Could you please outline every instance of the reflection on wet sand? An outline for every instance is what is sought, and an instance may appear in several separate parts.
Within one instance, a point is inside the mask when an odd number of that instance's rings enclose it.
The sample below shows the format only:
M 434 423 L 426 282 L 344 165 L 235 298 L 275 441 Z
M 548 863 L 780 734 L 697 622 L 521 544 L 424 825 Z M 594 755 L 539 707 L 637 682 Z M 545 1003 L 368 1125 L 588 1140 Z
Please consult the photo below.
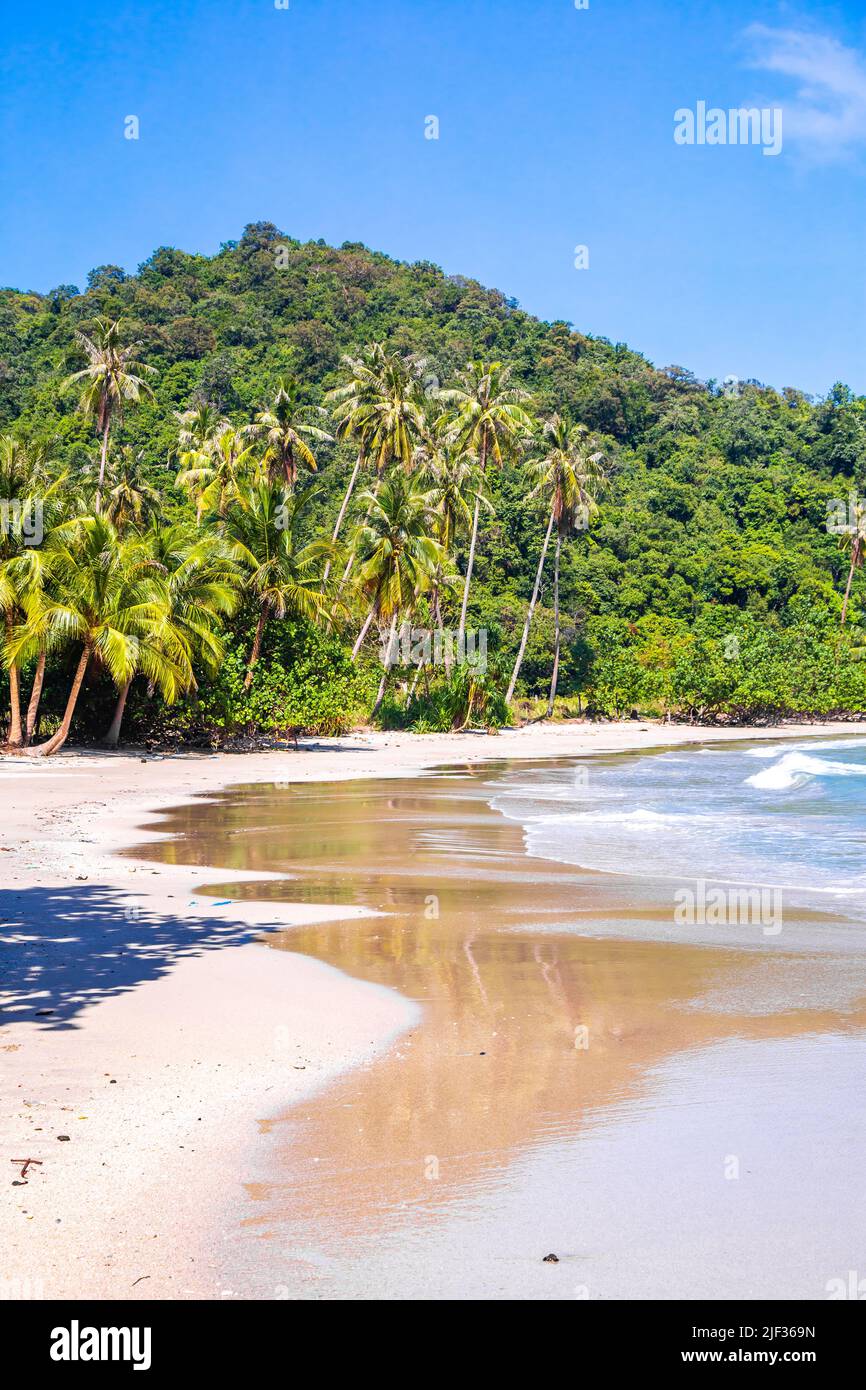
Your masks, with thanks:
M 641 1095 L 647 1069 L 677 1054 L 727 1038 L 760 1039 L 863 1029 L 866 1001 L 851 985 L 852 963 L 847 957 L 748 950 L 580 936 L 602 917 L 671 919 L 671 885 L 646 892 L 635 880 L 616 879 L 525 856 L 521 828 L 490 809 L 485 796 L 492 772 L 469 769 L 403 781 L 354 782 L 243 790 L 170 813 L 171 840 L 157 847 L 162 858 L 288 873 L 292 880 L 230 886 L 231 897 L 365 906 L 385 915 L 298 928 L 266 937 L 268 946 L 316 957 L 359 978 L 389 987 L 422 1004 L 422 1021 L 381 1060 L 330 1085 L 322 1095 L 262 1125 L 278 1138 L 280 1159 L 269 1182 L 250 1184 L 250 1225 L 264 1237 L 290 1227 L 300 1244 L 337 1245 L 357 1231 L 372 1234 L 392 1223 L 435 1215 L 448 1201 L 500 1176 L 516 1154 L 546 1140 L 576 1134 L 609 1105 Z M 760 979 L 760 1002 L 750 1007 L 750 987 Z

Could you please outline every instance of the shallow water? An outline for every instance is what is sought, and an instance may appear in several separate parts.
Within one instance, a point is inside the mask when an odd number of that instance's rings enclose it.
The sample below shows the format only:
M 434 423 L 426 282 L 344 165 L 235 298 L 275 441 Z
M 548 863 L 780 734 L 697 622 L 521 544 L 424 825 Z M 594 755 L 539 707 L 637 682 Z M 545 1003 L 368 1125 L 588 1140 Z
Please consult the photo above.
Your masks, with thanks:
M 822 1200 L 827 1174 L 866 1141 L 858 1094 L 864 1057 L 866 929 L 858 912 L 857 815 L 821 788 L 803 798 L 804 770 L 793 767 L 791 787 L 745 785 L 757 770 L 779 768 L 791 747 L 759 760 L 741 745 L 726 763 L 727 750 L 496 767 L 454 768 L 418 778 L 240 789 L 170 813 L 172 839 L 155 848 L 166 860 L 291 873 L 291 881 L 222 885 L 219 896 L 364 906 L 380 915 L 276 932 L 265 939 L 272 948 L 306 953 L 419 1003 L 420 1021 L 380 1060 L 328 1086 L 318 1097 L 262 1121 L 267 1151 L 248 1179 L 244 1227 L 226 1240 L 226 1279 L 248 1296 L 425 1297 L 819 1296 L 826 1280 L 857 1265 L 859 1186 L 854 1172 L 835 1205 Z M 786 884 L 785 929 L 770 935 L 758 923 L 680 926 L 673 919 L 673 892 L 690 875 L 710 877 L 725 875 Z M 787 791 L 801 801 L 775 808 L 781 824 L 812 818 L 812 851 L 822 857 L 819 888 L 851 888 L 854 896 L 816 893 L 801 842 L 782 832 L 771 855 L 773 805 Z M 820 839 L 828 823 L 850 829 L 840 848 Z M 721 839 L 703 833 L 701 816 L 716 821 Z M 833 753 L 832 760 L 864 756 L 855 748 Z M 803 1199 L 815 1204 L 807 1219 L 795 1213 Z M 678 816 L 691 818 L 689 831 L 667 824 Z M 541 1263 L 548 1250 L 561 1254 L 558 1266 Z

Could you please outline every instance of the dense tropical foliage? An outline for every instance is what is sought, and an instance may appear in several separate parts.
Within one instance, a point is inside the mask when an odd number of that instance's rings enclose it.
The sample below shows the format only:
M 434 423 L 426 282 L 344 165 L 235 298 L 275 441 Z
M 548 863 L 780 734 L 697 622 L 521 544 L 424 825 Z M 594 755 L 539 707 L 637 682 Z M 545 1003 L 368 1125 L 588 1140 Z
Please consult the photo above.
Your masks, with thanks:
M 785 712 L 825 714 L 866 710 L 863 562 L 866 555 L 866 399 L 837 384 L 824 400 L 751 382 L 701 383 L 682 367 L 657 368 L 627 347 L 534 319 L 501 294 L 425 263 L 401 264 L 356 244 L 299 243 L 260 222 L 210 258 L 161 247 L 131 277 L 112 265 L 91 271 L 85 291 L 62 285 L 47 295 L 0 290 L 0 631 L 6 679 L 6 747 L 52 753 L 67 739 L 210 741 L 300 727 L 334 733 L 366 718 L 418 729 L 454 728 L 552 712 L 758 719 Z

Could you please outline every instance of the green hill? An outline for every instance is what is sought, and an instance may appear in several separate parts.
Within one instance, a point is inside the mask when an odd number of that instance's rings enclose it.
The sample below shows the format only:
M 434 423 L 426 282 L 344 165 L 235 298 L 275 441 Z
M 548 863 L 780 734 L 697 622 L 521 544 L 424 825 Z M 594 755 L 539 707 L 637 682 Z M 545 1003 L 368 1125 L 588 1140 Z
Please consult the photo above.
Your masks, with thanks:
M 210 402 L 238 425 L 248 422 L 286 371 L 297 377 L 302 402 L 315 407 L 340 380 L 341 355 L 378 339 L 392 351 L 422 355 L 427 386 L 448 385 L 471 358 L 510 363 L 539 420 L 558 410 L 598 435 L 611 475 L 592 526 L 563 547 L 561 586 L 564 645 L 559 691 L 569 707 L 619 714 L 639 710 L 754 718 L 784 710 L 820 713 L 866 709 L 866 665 L 859 664 L 862 575 L 855 573 L 842 646 L 838 637 L 852 547 L 827 527 L 828 505 L 860 494 L 866 484 L 866 399 L 838 384 L 824 401 L 749 383 L 701 383 L 683 367 L 656 368 L 637 352 L 558 323 L 541 323 L 500 293 L 426 263 L 403 264 L 357 244 L 300 243 L 259 222 L 211 258 L 160 247 L 133 277 L 110 265 L 93 270 L 83 291 L 64 285 L 45 295 L 8 289 L 0 292 L 0 431 L 45 443 L 76 478 L 99 451 L 93 426 L 77 409 L 77 392 L 59 386 L 82 362 L 75 330 L 89 332 L 98 316 L 121 320 L 123 339 L 140 343 L 140 358 L 157 370 L 153 398 L 127 411 L 113 438 L 142 454 L 146 478 L 160 491 L 164 518 L 190 517 L 191 505 L 171 475 L 178 467 L 176 415 L 197 400 Z M 339 727 L 363 707 L 373 683 L 369 662 L 356 670 L 347 659 L 358 624 L 328 635 L 295 621 L 268 633 L 262 679 L 244 695 L 233 648 L 217 677 L 201 679 L 194 720 L 188 708 L 171 713 L 142 690 L 130 701 L 131 731 L 225 725 Z M 492 511 L 484 513 L 469 614 L 471 626 L 488 628 L 494 671 L 507 676 L 517 646 L 547 520 L 528 495 L 524 463 L 533 449 L 490 474 Z M 546 574 L 517 691 L 530 697 L 546 692 L 552 656 L 551 574 Z M 322 491 L 309 533 L 329 534 L 356 452 L 348 441 L 317 448 Z M 110 684 L 93 678 L 92 698 L 79 716 L 79 732 L 95 729 L 110 703 Z M 53 656 L 46 711 L 60 709 L 69 657 Z M 239 654 L 250 634 L 251 614 L 243 609 L 233 625 Z M 402 718 L 403 697 L 385 703 L 384 715 L 393 722 Z M 455 626 L 459 594 L 445 599 L 445 621 Z M 462 574 L 468 545 L 460 539 L 455 559 Z

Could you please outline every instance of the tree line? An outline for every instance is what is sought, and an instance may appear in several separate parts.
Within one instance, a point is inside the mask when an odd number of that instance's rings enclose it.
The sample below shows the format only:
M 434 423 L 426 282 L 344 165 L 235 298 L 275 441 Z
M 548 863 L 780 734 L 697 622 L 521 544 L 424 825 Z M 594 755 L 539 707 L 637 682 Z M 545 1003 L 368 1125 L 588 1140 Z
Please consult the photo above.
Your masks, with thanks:
M 0 437 L 0 488 L 7 504 L 0 555 L 0 603 L 5 625 L 3 656 L 9 679 L 8 748 L 46 757 L 66 743 L 89 667 L 105 672 L 116 688 L 115 709 L 102 741 L 116 747 L 132 682 L 139 675 L 170 704 L 197 690 L 198 672 L 217 669 L 224 654 L 224 625 L 242 605 L 255 612 L 255 629 L 245 664 L 244 689 L 252 687 L 269 624 L 290 617 L 338 631 L 350 644 L 353 663 L 374 643 L 383 647 L 382 670 L 370 716 L 377 717 L 393 671 L 397 630 L 421 615 L 441 630 L 444 606 L 459 607 L 457 650 L 462 651 L 482 512 L 491 510 L 488 476 L 508 460 L 521 460 L 527 502 L 544 517 L 543 547 L 506 698 L 513 698 L 551 539 L 554 535 L 556 634 L 547 709 L 555 706 L 561 639 L 558 588 L 562 547 L 594 514 L 605 479 L 604 452 L 587 427 L 556 414 L 541 422 L 508 366 L 496 361 L 470 361 L 447 388 L 428 382 L 426 360 L 374 343 L 343 360 L 342 380 L 316 409 L 300 404 L 297 382 L 286 376 L 247 424 L 234 424 L 205 400 L 178 414 L 174 486 L 187 494 L 193 516 L 166 524 L 160 491 L 148 483 L 130 446 L 113 447 L 113 431 L 128 409 L 150 396 L 152 371 L 117 321 L 98 320 L 92 334 L 77 334 L 86 364 L 60 384 L 79 393 L 78 409 L 97 431 L 98 458 L 75 478 L 59 468 L 45 448 L 9 434 Z M 336 439 L 350 442 L 356 454 L 330 534 L 318 535 L 311 521 L 319 504 L 316 447 Z M 69 649 L 76 655 L 62 718 L 46 739 L 34 742 L 48 656 Z M 460 722 L 484 711 L 486 671 L 460 672 L 467 695 Z M 32 667 L 31 696 L 23 713 L 21 672 Z M 453 669 L 430 673 L 420 662 L 416 679 L 454 678 Z M 455 550 L 466 538 L 469 553 L 461 575 Z M 39 515 L 38 545 L 27 526 Z

